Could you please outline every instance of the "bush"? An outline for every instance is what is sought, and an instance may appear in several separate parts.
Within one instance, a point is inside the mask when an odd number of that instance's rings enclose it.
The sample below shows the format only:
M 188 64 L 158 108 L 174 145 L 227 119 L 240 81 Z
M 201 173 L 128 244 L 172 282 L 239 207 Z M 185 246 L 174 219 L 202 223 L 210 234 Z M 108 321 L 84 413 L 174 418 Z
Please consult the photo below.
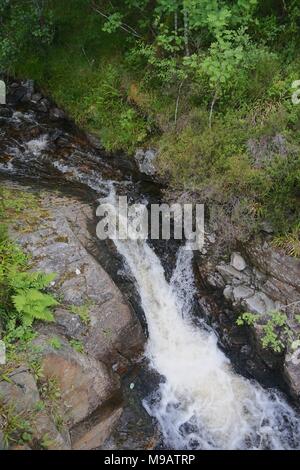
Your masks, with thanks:
M 5 0 L 0 0 L 0 15 L 1 19 L 0 42 L 0 70 L 12 71 L 17 61 L 22 60 L 27 51 L 32 49 L 38 52 L 51 43 L 53 39 L 54 31 L 51 16 L 47 12 L 44 1 L 39 0 L 35 1 L 13 0 L 9 1 Z

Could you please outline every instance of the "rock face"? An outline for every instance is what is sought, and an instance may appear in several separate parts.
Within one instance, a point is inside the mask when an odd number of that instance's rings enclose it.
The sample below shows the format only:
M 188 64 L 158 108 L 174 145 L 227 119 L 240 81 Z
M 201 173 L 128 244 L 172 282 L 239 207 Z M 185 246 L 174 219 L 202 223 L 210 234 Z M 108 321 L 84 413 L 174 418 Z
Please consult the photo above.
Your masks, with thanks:
M 75 351 L 63 337 L 56 336 L 60 344 L 59 349 L 55 349 L 49 342 L 49 336 L 41 335 L 33 342 L 34 346 L 40 348 L 41 361 L 44 377 L 50 379 L 54 376 L 57 381 L 61 393 L 63 405 L 65 409 L 64 414 L 70 428 L 82 421 L 93 413 L 98 408 L 102 406 L 119 388 L 119 381 L 117 376 L 113 374 L 110 368 L 104 364 L 87 355 Z
M 296 399 L 300 400 L 300 348 L 296 349 L 298 350 L 293 351 L 289 350 L 285 358 L 284 369 L 284 373 L 287 381 L 290 387 L 292 394 Z
M 51 417 L 44 411 L 39 411 L 37 406 L 41 401 L 40 394 L 35 380 L 33 376 L 27 368 L 21 366 L 10 373 L 6 379 L 0 381 L 0 394 L 2 406 L 6 407 L 14 414 L 31 423 L 32 440 L 42 441 L 47 434 L 47 440 L 51 441 L 51 448 L 58 450 L 66 450 L 71 448 L 68 433 L 61 434 L 57 429 Z M 1 444 L 1 434 L 0 436 L 0 449 L 5 447 L 4 443 Z
M 43 225 L 36 230 L 32 230 L 27 233 L 16 233 L 17 240 L 31 256 L 33 261 L 35 270 L 45 272 L 55 272 L 57 275 L 53 289 L 63 301 L 64 308 L 57 309 L 57 323 L 54 327 L 47 325 L 40 325 L 40 332 L 59 332 L 67 337 L 82 341 L 86 351 L 91 357 L 112 364 L 122 364 L 134 357 L 142 350 L 145 339 L 139 322 L 132 310 L 125 302 L 122 294 L 108 275 L 88 252 L 85 246 L 91 249 L 92 239 L 87 229 L 87 222 L 93 219 L 93 212 L 87 204 L 55 196 L 48 195 L 43 197 L 42 208 L 47 217 L 43 220 Z
M 265 364 L 270 368 L 284 367 L 284 377 L 294 397 L 300 398 L 300 360 L 296 360 L 300 353 L 300 348 L 292 350 L 289 345 L 286 353 L 281 357 L 262 347 L 261 340 L 263 335 L 262 328 L 266 321 L 267 314 L 272 311 L 282 311 L 287 315 L 289 328 L 294 332 L 295 336 L 300 335 L 300 325 L 295 319 L 295 315 L 300 313 L 300 261 L 285 255 L 274 249 L 265 242 L 247 245 L 243 249 L 243 254 L 237 252 L 231 253 L 230 263 L 212 261 L 211 252 L 208 252 L 209 261 L 203 261 L 199 268 L 209 286 L 221 292 L 224 298 L 236 313 L 236 317 L 243 312 L 250 312 L 258 316 L 257 324 L 251 327 L 257 355 L 261 356 Z
M 40 443 L 47 435 L 47 447 L 51 449 L 94 449 L 102 445 L 108 438 L 123 413 L 122 392 L 120 388 L 120 377 L 143 350 L 145 338 L 139 321 L 131 307 L 127 304 L 117 286 L 90 253 L 93 249 L 93 238 L 88 229 L 89 222 L 93 220 L 93 210 L 89 205 L 75 199 L 45 192 L 39 193 L 38 207 L 30 212 L 30 224 L 25 210 L 11 230 L 11 234 L 30 256 L 33 270 L 57 274 L 51 289 L 61 302 L 54 313 L 55 323 L 40 323 L 36 325 L 37 336 L 32 343 L 42 370 L 42 378 L 34 379 L 27 365 L 10 373 L 12 382 L 0 381 L 0 396 L 7 397 L 4 405 L 16 403 L 16 412 L 34 410 L 41 399 L 40 390 L 54 379 L 60 393 L 59 412 L 63 418 L 64 427 L 61 432 L 46 409 L 32 415 L 33 439 Z M 23 188 L 10 182 L 9 186 L 17 191 Z

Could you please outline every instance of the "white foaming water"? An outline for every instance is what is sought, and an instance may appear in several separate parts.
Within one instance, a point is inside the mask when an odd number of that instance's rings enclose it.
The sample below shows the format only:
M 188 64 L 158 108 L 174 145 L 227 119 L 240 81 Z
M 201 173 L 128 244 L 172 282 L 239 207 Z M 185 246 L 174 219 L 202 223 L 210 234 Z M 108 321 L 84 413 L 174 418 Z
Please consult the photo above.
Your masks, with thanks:
M 146 353 L 151 365 L 163 378 L 156 395 L 145 401 L 144 405 L 149 413 L 158 420 L 164 437 L 165 445 L 175 449 L 287 449 L 300 447 L 300 419 L 279 393 L 264 390 L 257 382 L 247 380 L 234 372 L 228 359 L 218 347 L 216 335 L 207 328 L 201 329 L 192 324 L 189 313 L 195 289 L 192 267 L 192 253 L 183 249 L 179 250 L 177 265 L 170 283 L 166 280 L 164 270 L 158 257 L 145 241 L 127 240 L 114 240 L 117 250 L 122 254 L 134 277 L 148 324 L 149 338 L 146 348 Z M 116 203 L 113 191 L 109 198 L 111 203 Z
M 45 134 L 36 139 L 33 139 L 29 141 L 25 144 L 25 149 L 26 153 L 28 153 L 36 157 L 39 157 L 42 153 L 43 151 L 47 149 L 48 143 L 48 135 Z

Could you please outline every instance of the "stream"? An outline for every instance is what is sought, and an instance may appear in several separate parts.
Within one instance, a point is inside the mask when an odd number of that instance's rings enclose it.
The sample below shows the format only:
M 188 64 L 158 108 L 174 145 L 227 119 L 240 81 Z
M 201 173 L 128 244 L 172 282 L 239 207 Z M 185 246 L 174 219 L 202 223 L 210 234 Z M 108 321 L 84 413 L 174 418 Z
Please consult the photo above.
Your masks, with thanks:
M 236 372 L 224 352 L 219 348 L 217 335 L 203 319 L 197 327 L 193 320 L 193 305 L 196 288 L 192 264 L 193 252 L 171 242 L 162 260 L 156 248 L 146 241 L 129 240 L 113 240 L 116 249 L 123 262 L 124 271 L 131 277 L 147 326 L 148 336 L 145 353 L 149 366 L 161 377 L 159 385 L 148 395 L 140 397 L 148 414 L 158 422 L 163 439 L 162 446 L 172 449 L 300 449 L 300 417 L 280 392 L 274 389 L 265 389 L 257 382 L 244 377 Z M 160 201 L 161 195 L 159 184 L 140 174 L 136 166 L 122 155 L 107 155 L 103 150 L 92 147 L 84 135 L 67 119 L 51 120 L 31 104 L 15 104 L 12 99 L 12 111 L 0 118 L 0 173 L 10 178 L 83 194 L 88 193 L 92 202 L 103 201 L 116 205 L 117 195 L 127 195 L 130 203 Z

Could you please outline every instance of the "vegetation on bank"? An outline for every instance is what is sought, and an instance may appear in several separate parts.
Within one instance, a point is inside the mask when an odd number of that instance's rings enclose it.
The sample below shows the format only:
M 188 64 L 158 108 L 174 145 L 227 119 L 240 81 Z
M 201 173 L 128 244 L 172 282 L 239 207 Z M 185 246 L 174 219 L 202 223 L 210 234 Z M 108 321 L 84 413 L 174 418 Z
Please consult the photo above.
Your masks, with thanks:
M 300 9 L 298 0 L 127 0 L 123 2 L 102 0 L 10 0 L 0 0 L 1 29 L 0 34 L 0 68 L 18 76 L 34 78 L 75 118 L 78 124 L 98 134 L 109 151 L 122 150 L 132 153 L 137 146 L 152 145 L 159 147 L 158 168 L 160 173 L 168 178 L 173 188 L 192 193 L 194 198 L 207 202 L 211 218 L 222 231 L 226 242 L 236 238 L 245 240 L 267 222 L 272 224 L 275 245 L 296 256 L 300 254 L 299 227 L 300 203 L 300 106 L 292 104 L 292 83 L 300 78 Z
M 238 318 L 236 322 L 238 326 L 243 326 L 245 325 L 253 327 L 261 327 L 261 344 L 264 349 L 269 349 L 276 353 L 281 353 L 286 351 L 287 347 L 293 352 L 299 348 L 300 344 L 299 326 L 300 324 L 300 315 L 296 314 L 290 315 L 290 321 L 286 313 L 274 310 L 267 312 L 264 316 L 247 312 L 241 314 Z
M 42 400 L 34 411 L 18 412 L 15 406 L 6 403 L 0 393 L 0 435 L 6 448 L 15 445 L 24 445 L 32 441 L 33 433 L 32 429 L 36 414 L 46 408 L 50 413 L 56 423 L 62 422 L 58 409 L 58 399 L 59 387 L 53 381 L 44 379 L 40 358 L 40 351 L 32 342 L 36 336 L 33 326 L 34 320 L 49 321 L 55 320 L 50 309 L 58 303 L 53 296 L 44 291 L 55 276 L 30 271 L 30 259 L 22 250 L 9 236 L 7 226 L 21 223 L 23 231 L 29 230 L 36 222 L 36 215 L 34 215 L 38 210 L 38 198 L 31 194 L 0 187 L 0 340 L 4 342 L 6 349 L 6 363 L 0 366 L 0 382 L 12 383 L 9 374 L 25 363 L 37 382 Z M 47 448 L 46 435 L 44 440 L 36 444 L 40 448 Z

